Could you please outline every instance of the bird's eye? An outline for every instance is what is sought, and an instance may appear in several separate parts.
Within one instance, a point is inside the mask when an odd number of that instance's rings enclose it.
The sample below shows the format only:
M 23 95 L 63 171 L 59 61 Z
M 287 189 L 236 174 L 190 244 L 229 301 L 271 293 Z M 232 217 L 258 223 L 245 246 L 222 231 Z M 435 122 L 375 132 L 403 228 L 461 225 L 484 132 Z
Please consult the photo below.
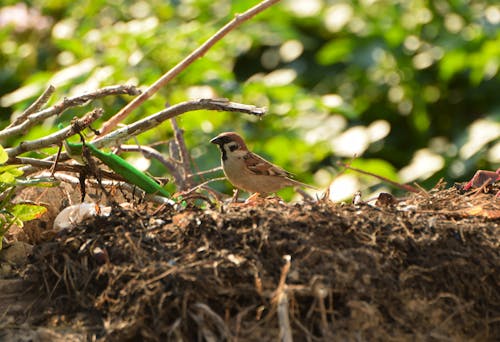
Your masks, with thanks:
M 238 144 L 230 144 L 229 147 L 230 151 L 232 152 L 238 149 L 239 148 Z

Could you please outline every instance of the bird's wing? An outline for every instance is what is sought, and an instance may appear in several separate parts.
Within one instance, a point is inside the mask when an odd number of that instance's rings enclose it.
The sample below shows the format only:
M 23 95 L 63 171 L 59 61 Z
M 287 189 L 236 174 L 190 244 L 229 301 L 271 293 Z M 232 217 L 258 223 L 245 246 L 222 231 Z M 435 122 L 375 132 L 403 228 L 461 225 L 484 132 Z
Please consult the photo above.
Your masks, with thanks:
M 260 175 L 267 175 L 274 176 L 287 177 L 287 178 L 292 176 L 292 174 L 273 164 L 269 162 L 263 158 L 249 151 L 243 158 L 249 170 L 255 174 Z

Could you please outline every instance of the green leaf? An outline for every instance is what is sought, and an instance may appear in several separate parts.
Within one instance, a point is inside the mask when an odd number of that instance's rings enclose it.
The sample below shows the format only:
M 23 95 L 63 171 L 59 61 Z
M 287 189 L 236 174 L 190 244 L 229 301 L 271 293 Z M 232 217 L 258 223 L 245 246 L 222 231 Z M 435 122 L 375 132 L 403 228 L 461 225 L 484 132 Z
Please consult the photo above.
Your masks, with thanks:
M 456 50 L 447 52 L 440 62 L 440 68 L 439 73 L 441 78 L 446 81 L 450 79 L 456 73 L 464 71 L 467 65 L 467 57 L 466 53 L 460 50 Z
M 8 172 L 2 172 L 4 173 L 0 174 L 0 183 L 9 184 L 14 184 L 16 180 L 16 177 L 11 173 L 7 171 Z
M 20 167 L 20 165 L 6 165 L 4 166 L 0 166 L 0 173 L 5 172 L 9 172 L 14 169 L 16 169 Z
M 42 206 L 31 204 L 15 204 L 11 210 L 12 214 L 18 219 L 22 221 L 29 221 L 41 217 L 47 210 L 47 208 Z
M 19 169 L 17 165 L 8 165 L 6 166 L 0 166 L 0 183 L 10 184 L 14 184 L 15 183 L 17 178 L 23 174 L 23 171 Z
M 8 160 L 8 156 L 4 148 L 0 144 L 0 164 L 3 164 Z
M 354 46 L 354 42 L 350 39 L 336 39 L 329 42 L 321 48 L 317 55 L 317 59 L 319 63 L 325 65 L 329 65 L 347 60 L 353 50 Z

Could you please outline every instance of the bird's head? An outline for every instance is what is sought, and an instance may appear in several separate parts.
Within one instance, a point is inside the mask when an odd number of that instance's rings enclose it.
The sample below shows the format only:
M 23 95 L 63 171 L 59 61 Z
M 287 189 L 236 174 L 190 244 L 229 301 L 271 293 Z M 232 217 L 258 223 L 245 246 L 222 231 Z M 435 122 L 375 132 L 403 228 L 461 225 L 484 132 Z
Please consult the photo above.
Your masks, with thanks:
M 221 151 L 223 160 L 227 160 L 227 155 L 236 151 L 248 151 L 247 147 L 242 137 L 238 134 L 234 132 L 225 132 L 220 134 L 211 140 L 209 141 L 212 143 L 218 145 Z

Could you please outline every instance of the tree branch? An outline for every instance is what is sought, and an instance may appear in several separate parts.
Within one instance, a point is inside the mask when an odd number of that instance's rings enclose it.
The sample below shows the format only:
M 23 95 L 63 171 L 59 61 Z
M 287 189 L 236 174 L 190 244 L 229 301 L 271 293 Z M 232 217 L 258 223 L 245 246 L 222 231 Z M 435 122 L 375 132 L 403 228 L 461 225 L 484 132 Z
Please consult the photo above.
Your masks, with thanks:
M 182 167 L 182 175 L 184 182 L 184 186 L 179 188 L 179 192 L 185 190 L 185 187 L 190 187 L 192 186 L 191 182 L 189 178 L 192 173 L 191 171 L 190 158 L 185 142 L 182 129 L 180 129 L 175 118 L 175 117 L 170 119 L 174 132 L 175 143 L 179 151 L 180 160 L 180 164 Z
M 147 194 L 141 189 L 135 186 L 116 178 L 110 177 L 113 180 L 103 180 L 102 185 L 106 187 L 115 187 L 123 189 L 133 194 L 136 194 L 143 197 L 147 200 L 160 204 L 166 204 L 175 205 L 175 202 L 165 197 L 152 194 Z M 68 174 L 64 173 L 56 173 L 52 176 L 43 172 L 39 175 L 42 177 L 52 177 L 57 180 L 63 181 L 77 186 L 81 183 L 78 178 Z M 88 179 L 85 181 L 93 186 L 98 185 L 96 180 Z M 117 176 L 114 174 L 110 174 L 110 176 Z M 20 159 L 30 159 L 28 158 L 17 158 Z M 102 173 L 104 177 L 107 173 Z M 82 168 L 84 166 L 77 166 Z
M 37 169 L 49 169 L 54 166 L 52 161 L 46 161 L 34 158 L 22 157 L 16 157 L 11 160 L 16 164 L 29 165 Z M 77 164 L 66 164 L 58 163 L 56 166 L 55 171 L 62 171 L 69 172 L 80 173 L 85 171 L 85 166 Z M 109 172 L 105 170 L 100 170 L 102 177 L 117 181 L 126 182 L 126 180 L 121 176 L 113 172 Z
M 223 171 L 222 166 L 218 166 L 211 169 L 206 170 L 197 172 L 197 173 L 192 174 L 188 177 L 192 178 L 205 175 L 208 174 L 215 173 L 213 172 Z
M 341 165 L 347 169 L 363 174 L 374 177 L 384 182 L 386 182 L 396 187 L 409 192 L 418 193 L 423 192 L 419 189 L 408 184 L 402 184 L 391 180 L 385 177 L 366 171 L 352 167 L 348 164 L 340 162 L 336 163 L 340 165 Z
M 11 158 L 28 151 L 36 150 L 54 145 L 59 145 L 62 141 L 79 132 L 103 115 L 103 109 L 98 108 L 76 120 L 69 126 L 52 134 L 36 140 L 21 142 L 18 146 L 5 149 L 10 159 Z
M 10 128 L 18 125 L 24 121 L 26 120 L 29 115 L 39 111 L 48 101 L 51 95 L 54 93 L 55 89 L 56 88 L 51 85 L 50 84 L 47 88 L 38 99 L 34 102 L 20 115 L 8 126 L 5 128 Z
M 134 99 L 106 122 L 101 128 L 102 134 L 108 134 L 117 124 L 121 122 L 135 109 L 141 104 L 148 99 L 175 77 L 179 74 L 197 59 L 202 57 L 211 47 L 231 31 L 238 27 L 243 23 L 281 0 L 265 0 L 241 14 L 237 14 L 234 18 L 211 37 L 179 63 L 167 72 L 139 96 Z
M 91 142 L 98 148 L 105 146 L 117 146 L 123 143 L 130 138 L 150 129 L 158 125 L 164 121 L 172 118 L 187 112 L 204 109 L 209 110 L 220 111 L 239 112 L 259 116 L 265 115 L 266 109 L 244 104 L 231 102 L 226 99 L 199 99 L 185 102 L 169 107 L 157 113 L 116 130 L 105 136 L 100 137 Z
M 141 92 L 134 86 L 128 85 L 119 85 L 117 86 L 111 86 L 99 89 L 98 90 L 70 98 L 65 98 L 64 100 L 57 104 L 44 110 L 26 116 L 22 122 L 17 125 L 10 127 L 0 131 L 0 140 L 16 135 L 22 134 L 30 128 L 51 116 L 61 114 L 70 107 L 81 106 L 92 100 L 111 95 L 121 95 L 119 94 L 136 95 Z

